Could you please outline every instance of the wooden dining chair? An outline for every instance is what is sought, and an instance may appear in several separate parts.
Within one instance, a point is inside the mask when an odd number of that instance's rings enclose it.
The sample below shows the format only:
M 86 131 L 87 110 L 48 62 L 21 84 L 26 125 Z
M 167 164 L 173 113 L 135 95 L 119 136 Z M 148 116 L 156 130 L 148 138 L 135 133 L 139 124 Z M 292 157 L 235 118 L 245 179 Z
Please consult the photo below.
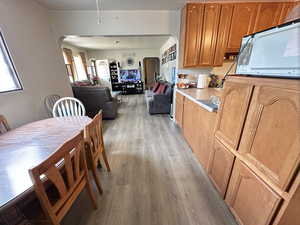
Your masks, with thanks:
M 54 154 L 37 166 L 29 170 L 29 173 L 33 182 L 35 191 L 38 198 L 45 213 L 53 225 L 59 225 L 61 221 L 81 192 L 85 188 L 87 191 L 95 209 L 97 209 L 97 204 L 90 185 L 85 155 L 83 131 L 82 132 L 61 146 Z M 49 183 L 53 184 L 53 186 L 57 191 L 59 195 L 55 198 L 56 200 L 54 201 L 48 191 Z
M 0 134 L 6 133 L 6 132 L 10 130 L 10 128 L 6 119 L 3 115 L 0 115 Z
M 52 113 L 54 105 L 54 104 L 62 97 L 56 94 L 52 94 L 54 95 L 50 95 L 46 97 L 45 96 L 44 102 L 46 110 L 50 118 L 51 117 L 54 115 Z
M 71 97 L 65 97 L 60 99 L 54 104 L 52 112 L 54 118 L 55 117 L 59 117 L 78 116 L 84 116 L 86 115 L 86 111 L 84 106 L 83 103 L 79 100 L 75 98 Z
M 101 195 L 103 193 L 100 181 L 96 173 L 97 166 L 99 165 L 101 157 L 104 161 L 108 172 L 110 172 L 110 166 L 107 157 L 105 149 L 103 137 L 102 118 L 102 111 L 100 111 L 93 119 L 91 123 L 88 124 L 85 128 L 85 137 L 87 152 L 89 164 L 92 171 L 93 176 L 99 191 Z

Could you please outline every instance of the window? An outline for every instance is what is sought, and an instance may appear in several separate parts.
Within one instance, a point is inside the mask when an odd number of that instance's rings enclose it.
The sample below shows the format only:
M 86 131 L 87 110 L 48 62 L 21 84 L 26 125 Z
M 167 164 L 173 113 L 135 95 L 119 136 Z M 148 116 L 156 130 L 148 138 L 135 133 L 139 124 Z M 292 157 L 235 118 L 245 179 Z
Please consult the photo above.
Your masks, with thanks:
M 74 56 L 74 61 L 77 74 L 77 80 L 80 81 L 89 79 L 87 77 L 87 76 L 82 60 L 80 56 Z
M 17 73 L 14 66 L 7 47 L 2 34 L 0 31 L 0 92 L 6 92 L 18 90 L 21 90 L 22 88 L 21 84 L 18 78 Z

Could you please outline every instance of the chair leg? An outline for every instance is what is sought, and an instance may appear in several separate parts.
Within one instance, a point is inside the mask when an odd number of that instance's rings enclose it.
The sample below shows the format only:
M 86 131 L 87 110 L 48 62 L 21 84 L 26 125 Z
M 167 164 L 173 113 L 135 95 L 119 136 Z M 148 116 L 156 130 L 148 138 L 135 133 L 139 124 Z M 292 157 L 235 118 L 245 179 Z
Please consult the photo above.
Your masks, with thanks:
M 95 210 L 96 209 L 98 208 L 97 204 L 96 199 L 93 193 L 89 179 L 87 177 L 87 182 L 86 187 L 88 194 L 91 200 L 92 204 Z
M 109 173 L 111 171 L 110 167 L 106 154 L 105 149 L 103 149 L 102 154 L 104 161 L 106 165 L 106 167 Z
M 99 177 L 97 175 L 96 170 L 96 166 L 93 165 L 91 169 L 92 171 L 93 176 L 99 192 L 101 196 L 103 193 L 103 189 L 102 189 Z

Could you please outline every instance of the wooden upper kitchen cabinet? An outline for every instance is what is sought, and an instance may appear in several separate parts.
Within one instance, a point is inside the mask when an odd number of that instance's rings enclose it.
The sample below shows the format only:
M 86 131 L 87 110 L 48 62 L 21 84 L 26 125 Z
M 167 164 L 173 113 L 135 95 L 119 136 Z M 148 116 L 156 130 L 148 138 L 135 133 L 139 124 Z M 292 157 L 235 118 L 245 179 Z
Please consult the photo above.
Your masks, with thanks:
M 234 4 L 221 4 L 220 21 L 219 25 L 217 38 L 216 49 L 214 59 L 214 66 L 222 66 L 224 59 L 225 52 L 228 40 L 229 33 Z
M 252 164 L 270 180 L 281 189 L 286 191 L 299 166 L 300 158 L 300 86 L 298 89 L 288 89 L 283 85 L 280 87 L 272 87 L 271 80 L 268 85 L 256 86 L 250 106 L 240 146 L 238 151 L 243 157 L 246 160 Z
M 225 146 L 220 143 L 216 138 L 215 140 L 212 149 L 209 161 L 210 161 L 209 164 L 208 173 L 212 181 L 222 197 L 225 197 L 225 193 L 227 189 L 228 184 L 232 169 L 234 161 L 234 156 L 231 152 L 227 150 Z
M 300 1 L 295 1 L 297 2 L 286 2 L 282 4 L 281 14 L 280 15 L 279 24 L 281 24 L 295 19 L 299 18 L 299 13 L 295 12 L 298 10 L 293 8 L 298 7 L 300 7 Z M 299 11 L 299 8 L 298 9 Z M 293 14 L 290 14 L 291 13 Z
M 195 4 L 189 3 L 184 7 L 182 11 L 181 27 L 181 31 L 180 50 L 181 48 L 180 63 L 181 67 L 194 67 L 198 66 L 199 56 L 199 51 L 201 43 L 201 35 L 203 20 L 204 4 Z
M 229 30 L 229 35 L 228 39 L 226 52 L 239 52 L 240 47 L 243 36 L 253 33 L 257 14 L 258 7 L 258 3 L 237 3 L 239 4 L 234 4 L 233 15 L 232 15 L 230 31 Z
M 221 5 L 212 3 L 204 4 L 196 4 L 188 3 L 182 12 L 181 38 L 180 42 L 181 48 L 180 59 L 180 63 L 181 67 L 185 68 L 194 67 L 208 67 L 214 65 L 214 59 L 218 34 L 219 20 Z
M 275 26 L 279 24 L 280 16 L 283 5 L 282 3 L 270 2 L 268 3 L 263 3 L 259 4 L 257 15 L 253 32 L 256 32 L 264 30 L 271 27 Z
M 175 113 L 175 119 L 178 125 L 178 126 L 182 128 L 183 124 L 183 119 L 184 103 L 184 99 L 185 97 L 177 92 L 176 93 L 176 97 L 175 108 L 176 106 Z
M 219 4 L 215 4 L 207 3 L 209 4 L 205 4 L 204 10 L 203 23 L 203 27 L 201 35 L 198 35 L 202 37 L 201 38 L 200 52 L 200 56 L 198 64 L 200 66 L 206 67 L 207 66 L 212 66 L 214 63 L 214 58 L 216 50 L 217 34 L 218 34 L 219 20 L 221 5 Z
M 225 83 L 223 95 L 222 95 L 220 108 L 218 114 L 216 125 L 215 136 L 227 147 L 233 149 L 237 149 L 241 134 L 244 123 L 248 109 L 249 103 L 253 89 L 253 85 L 249 84 L 238 83 L 227 81 Z
M 240 161 L 236 160 L 233 170 L 229 186 L 227 192 L 225 200 L 240 225 L 269 225 L 277 209 L 278 209 L 281 198 L 275 193 L 259 178 L 248 168 Z

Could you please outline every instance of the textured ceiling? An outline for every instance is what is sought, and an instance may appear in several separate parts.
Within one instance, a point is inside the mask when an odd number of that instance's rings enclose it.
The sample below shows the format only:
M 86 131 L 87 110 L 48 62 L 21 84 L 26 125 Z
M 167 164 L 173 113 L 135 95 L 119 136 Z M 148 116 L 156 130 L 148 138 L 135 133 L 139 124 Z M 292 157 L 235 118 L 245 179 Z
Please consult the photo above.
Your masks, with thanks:
M 99 0 L 101 3 L 101 8 L 104 10 L 177 10 L 183 7 L 185 3 L 191 0 Z M 51 10 L 96 10 L 96 0 L 35 0 Z M 230 1 L 245 2 L 245 0 L 194 0 L 191 2 L 209 2 L 218 1 L 218 2 L 225 1 L 223 2 Z M 246 0 L 247 2 L 252 1 L 283 1 L 281 0 Z
M 83 37 L 69 36 L 64 39 L 64 43 L 73 45 L 74 46 L 87 49 L 157 49 L 161 47 L 165 43 L 169 37 L 167 36 L 141 36 L 137 37 L 137 36 L 132 37 L 128 36 L 127 37 L 123 36 L 119 37 Z

